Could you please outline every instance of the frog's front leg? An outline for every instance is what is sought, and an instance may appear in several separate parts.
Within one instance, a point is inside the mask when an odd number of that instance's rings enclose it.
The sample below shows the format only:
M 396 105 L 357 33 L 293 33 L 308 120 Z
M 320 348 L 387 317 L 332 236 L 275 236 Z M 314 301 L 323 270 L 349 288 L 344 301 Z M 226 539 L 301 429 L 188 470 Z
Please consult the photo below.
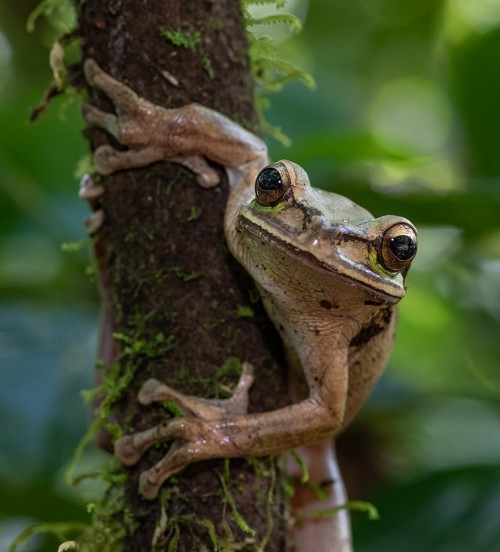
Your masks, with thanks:
M 267 163 L 267 148 L 262 140 L 221 114 L 198 104 L 191 104 L 175 109 L 167 109 L 141 98 L 132 90 L 106 73 L 91 58 L 84 62 L 84 72 L 89 85 L 104 92 L 116 107 L 116 114 L 104 112 L 87 103 L 82 106 L 82 114 L 89 124 L 105 129 L 123 145 L 130 148 L 126 151 L 119 151 L 108 145 L 101 146 L 95 151 L 94 158 L 96 169 L 102 174 L 109 174 L 118 170 L 144 166 L 160 160 L 168 160 L 183 164 L 198 175 L 200 181 L 206 186 L 214 186 L 218 181 L 217 173 L 205 162 L 207 158 L 229 169 L 229 176 L 236 175 L 243 185 L 247 185 Z

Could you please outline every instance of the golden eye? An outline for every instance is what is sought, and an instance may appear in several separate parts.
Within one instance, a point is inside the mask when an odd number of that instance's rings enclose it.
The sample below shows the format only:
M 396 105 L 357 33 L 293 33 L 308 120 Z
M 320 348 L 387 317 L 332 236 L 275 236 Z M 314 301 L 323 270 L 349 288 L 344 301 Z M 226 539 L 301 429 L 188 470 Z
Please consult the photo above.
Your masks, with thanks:
M 255 187 L 255 192 L 257 201 L 261 206 L 270 207 L 275 205 L 281 201 L 290 187 L 290 177 L 288 171 L 283 163 L 278 162 L 270 165 L 263 169 L 256 178 Z
M 417 248 L 417 237 L 415 229 L 408 224 L 401 223 L 388 228 L 384 233 L 380 247 L 379 261 L 391 272 L 399 272 L 409 266 L 416 254 Z

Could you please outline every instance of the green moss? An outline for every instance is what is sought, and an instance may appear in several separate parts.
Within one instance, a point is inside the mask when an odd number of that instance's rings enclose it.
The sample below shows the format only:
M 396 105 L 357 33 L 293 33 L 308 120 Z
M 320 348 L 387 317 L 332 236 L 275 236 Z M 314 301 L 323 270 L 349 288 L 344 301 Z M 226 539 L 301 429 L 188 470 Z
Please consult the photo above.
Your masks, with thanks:
M 256 532 L 246 521 L 237 507 L 237 494 L 245 492 L 243 479 L 236 477 L 232 471 L 230 461 L 226 459 L 222 472 L 217 474 L 221 486 L 218 493 L 220 502 L 228 506 L 220 509 L 220 519 L 210 520 L 189 514 L 172 514 L 171 507 L 167 517 L 167 507 L 172 504 L 178 504 L 186 501 L 186 497 L 182 495 L 176 484 L 175 477 L 170 480 L 171 484 L 160 492 L 160 515 L 155 527 L 152 543 L 152 550 L 176 552 L 179 548 L 182 535 L 191 535 L 191 549 L 196 550 L 223 552 L 234 552 L 240 550 L 255 551 L 265 549 L 273 528 L 272 511 L 274 502 L 276 475 L 276 462 L 273 457 L 270 461 L 253 459 L 249 462 L 252 466 L 256 466 L 256 473 L 263 474 L 270 479 L 271 485 L 264 498 L 267 508 L 266 512 L 267 524 L 265 533 L 260 542 L 257 541 Z M 246 533 L 247 537 L 242 537 L 237 534 L 238 530 Z
M 183 30 L 179 28 L 178 29 L 172 30 L 160 29 L 160 35 L 166 38 L 175 45 L 181 47 L 188 49 L 194 52 L 197 46 L 201 40 L 201 33 L 198 31 L 191 32 Z
M 240 318 L 252 318 L 256 315 L 255 314 L 253 310 L 250 306 L 242 305 L 238 305 L 237 308 L 237 316 Z
M 155 335 L 140 339 L 128 336 L 122 333 L 114 333 L 113 336 L 116 340 L 120 341 L 126 345 L 123 348 L 123 353 L 129 355 L 143 355 L 149 358 L 155 358 L 163 356 L 168 352 L 177 346 L 175 342 L 176 339 L 174 335 L 165 336 L 163 332 L 158 332 Z
M 105 486 L 102 498 L 98 501 L 89 503 L 87 508 L 91 516 L 91 526 L 84 531 L 78 541 L 80 552 L 120 552 L 122 548 L 122 542 L 126 535 L 134 532 L 139 524 L 125 504 L 124 493 L 125 474 L 117 462 L 113 460 L 100 475 L 100 479 L 104 482 Z
M 218 552 L 224 552 L 229 549 L 223 546 L 222 542 L 217 536 L 214 524 L 209 520 L 196 517 L 193 514 L 173 516 L 167 518 L 162 516 L 157 526 L 157 530 L 156 534 L 160 536 L 154 540 L 153 551 L 158 551 L 177 552 L 181 534 L 185 532 L 190 533 L 198 542 L 194 543 L 197 547 L 193 549 L 204 551 L 212 550 Z M 205 544 L 201 542 L 201 538 L 194 535 L 200 532 L 196 529 L 201 529 L 205 531 L 211 544 L 211 549 L 207 548 Z M 235 547 L 230 550 L 236 550 Z
M 256 287 L 253 287 L 248 290 L 249 298 L 249 300 L 251 304 L 256 304 L 260 303 L 261 300 L 260 295 Z
M 165 400 L 160 402 L 160 405 L 171 414 L 175 417 L 179 417 L 183 415 L 183 411 L 182 410 L 178 405 L 178 404 L 171 400 Z
M 215 72 L 214 72 L 210 58 L 206 57 L 204 57 L 202 61 L 202 66 L 203 68 L 206 72 L 211 80 L 215 79 Z
M 180 387 L 190 387 L 192 394 L 209 399 L 212 398 L 218 399 L 231 397 L 232 391 L 242 372 L 242 363 L 240 359 L 230 355 L 215 371 L 214 375 L 210 377 L 204 377 L 197 375 L 186 368 L 189 364 L 189 359 L 175 368 L 172 378 L 168 384 L 175 388 Z
M 166 550 L 173 552 L 178 551 L 181 535 L 189 534 L 193 540 L 192 545 L 198 550 L 210 550 L 222 552 L 234 552 L 238 550 L 265 550 L 273 528 L 273 510 L 276 488 L 277 456 L 267 460 L 255 459 L 248 459 L 249 464 L 253 466 L 259 476 L 268 478 L 271 483 L 264 498 L 267 524 L 265 533 L 258 543 L 255 538 L 256 532 L 246 521 L 237 507 L 237 494 L 244 492 L 243 480 L 240 480 L 232 474 L 230 461 L 226 459 L 222 472 L 218 476 L 221 486 L 219 490 L 220 501 L 228 506 L 220 510 L 221 519 L 216 522 L 189 514 L 167 514 L 168 505 L 187 503 L 187 497 L 183 495 L 178 486 L 177 478 L 171 478 L 169 485 L 160 491 L 160 514 L 153 532 L 150 549 L 157 552 Z M 91 524 L 55 524 L 65 531 L 57 533 L 58 538 L 66 539 L 68 533 L 80 532 L 77 538 L 79 552 L 121 552 L 122 548 L 121 543 L 126 536 L 132 534 L 139 524 L 125 505 L 124 494 L 125 473 L 114 460 L 107 469 L 97 475 L 106 483 L 102 500 L 88 504 L 87 508 L 91 516 Z M 248 535 L 247 544 L 242 546 L 242 540 L 234 532 L 236 527 Z M 207 541 L 210 545 L 207 549 Z
M 269 466 L 267 469 L 265 462 L 261 460 L 252 459 L 255 472 L 257 476 L 267 478 L 270 483 L 267 494 L 265 498 L 267 523 L 267 529 L 259 545 L 259 550 L 265 550 L 274 526 L 274 514 L 273 510 L 275 499 L 278 470 L 283 470 L 283 459 L 279 456 L 270 457 Z
M 191 222 L 196 220 L 199 218 L 200 214 L 197 209 L 197 207 L 193 205 L 193 206 L 190 207 L 190 211 L 186 220 L 189 222 Z
M 215 378 L 220 379 L 225 376 L 238 377 L 242 374 L 242 363 L 239 358 L 234 356 L 229 356 L 224 362 L 215 372 Z
M 229 459 L 225 459 L 223 476 L 219 476 L 222 487 L 222 493 L 221 498 L 223 503 L 229 504 L 233 519 L 241 530 L 253 536 L 256 534 L 255 530 L 251 528 L 237 509 L 236 502 L 228 484 L 230 479 L 229 466 Z
M 203 329 L 207 331 L 211 331 L 217 327 L 225 323 L 226 322 L 225 318 L 213 318 L 206 320 L 202 325 Z
M 120 427 L 109 422 L 113 406 L 122 396 L 134 379 L 137 366 L 141 363 L 141 359 L 162 358 L 175 347 L 175 336 L 148 330 L 148 322 L 152 314 L 144 316 L 137 314 L 130 322 L 130 333 L 118 332 L 113 335 L 121 344 L 119 357 L 115 363 L 104 370 L 102 383 L 94 389 L 82 393 L 87 401 L 104 398 L 95 411 L 92 423 L 76 449 L 74 457 L 68 469 L 67 477 L 74 485 L 85 478 L 98 476 L 106 485 L 102 499 L 88 505 L 88 509 L 92 516 L 91 525 L 84 530 L 78 541 L 80 552 L 117 552 L 121 550 L 121 540 L 134 532 L 137 522 L 126 508 L 123 494 L 126 475 L 115 460 L 100 473 L 84 473 L 74 478 L 73 474 L 86 445 L 94 440 L 101 428 L 104 427 L 116 438 L 122 435 L 123 431 Z
M 102 399 L 98 406 L 94 411 L 93 419 L 87 431 L 76 448 L 73 458 L 66 472 L 66 478 L 71 483 L 75 482 L 74 473 L 85 448 L 88 444 L 94 441 L 100 430 L 104 428 L 116 439 L 123 434 L 122 428 L 116 424 L 110 423 L 112 408 L 132 382 L 140 359 L 151 359 L 163 357 L 176 346 L 174 334 L 166 336 L 163 332 L 148 334 L 147 327 L 148 316 L 143 317 L 135 316 L 131 322 L 135 327 L 135 334 L 115 333 L 114 338 L 122 343 L 119 356 L 111 366 L 103 367 L 103 377 L 100 385 L 90 390 L 82 391 L 82 395 L 87 402 L 92 402 L 98 399 Z
M 169 269 L 168 268 L 169 271 L 174 273 L 175 275 L 176 276 L 186 283 L 194 280 L 202 276 L 201 275 L 201 274 L 194 272 L 188 272 L 180 266 L 176 266 Z
M 89 153 L 84 154 L 78 159 L 76 167 L 73 174 L 74 174 L 75 179 L 81 180 L 82 177 L 87 174 L 91 174 L 95 172 L 92 155 Z
M 164 194 L 165 196 L 169 196 L 172 190 L 173 186 L 173 182 L 171 179 L 166 186 L 165 189 Z

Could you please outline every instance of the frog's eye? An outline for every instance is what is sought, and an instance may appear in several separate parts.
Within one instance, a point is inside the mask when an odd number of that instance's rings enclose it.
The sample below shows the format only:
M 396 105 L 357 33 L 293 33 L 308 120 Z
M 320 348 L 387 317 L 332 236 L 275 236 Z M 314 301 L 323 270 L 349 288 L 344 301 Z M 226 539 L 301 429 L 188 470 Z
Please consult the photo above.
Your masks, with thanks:
M 256 178 L 255 187 L 256 199 L 259 204 L 267 207 L 274 206 L 282 200 L 290 186 L 290 177 L 288 171 L 283 163 L 273 163 L 262 170 Z
M 403 271 L 409 265 L 415 256 L 417 249 L 417 237 L 414 228 L 407 224 L 401 223 L 393 226 L 387 229 L 383 236 L 380 248 L 380 260 L 385 267 L 390 271 L 395 272 Z

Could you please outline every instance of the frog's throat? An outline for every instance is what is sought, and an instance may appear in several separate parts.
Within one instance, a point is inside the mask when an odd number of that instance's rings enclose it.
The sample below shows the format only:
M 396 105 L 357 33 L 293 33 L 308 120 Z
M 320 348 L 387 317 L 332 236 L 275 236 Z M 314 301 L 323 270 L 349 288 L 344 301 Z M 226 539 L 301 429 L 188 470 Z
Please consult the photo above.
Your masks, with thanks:
M 331 273 L 346 281 L 354 282 L 369 293 L 385 303 L 394 304 L 400 301 L 405 296 L 405 288 L 403 284 L 401 275 L 395 275 L 394 279 L 376 271 L 367 265 L 356 263 L 344 257 L 333 247 L 334 255 L 333 262 L 327 262 L 319 258 L 313 253 L 279 237 L 244 217 L 240 216 L 238 222 L 239 227 L 243 230 L 274 245 L 278 248 L 299 259 L 303 262 L 320 270 Z

